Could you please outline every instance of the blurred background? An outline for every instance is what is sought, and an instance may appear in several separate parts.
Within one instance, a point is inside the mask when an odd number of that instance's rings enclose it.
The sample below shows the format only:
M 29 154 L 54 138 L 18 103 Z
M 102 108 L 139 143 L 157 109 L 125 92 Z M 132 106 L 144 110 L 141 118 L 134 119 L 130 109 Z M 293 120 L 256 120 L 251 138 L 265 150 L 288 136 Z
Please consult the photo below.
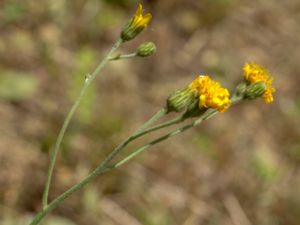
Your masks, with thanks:
M 117 53 L 130 53 L 143 41 L 154 41 L 157 46 L 157 53 L 150 57 L 111 62 L 90 89 L 67 133 L 56 167 L 50 195 L 52 199 L 85 176 L 90 171 L 119 143 L 162 107 L 167 96 L 173 91 L 186 85 L 198 74 L 210 74 L 231 90 L 242 80 L 242 67 L 244 63 L 254 61 L 267 67 L 273 76 L 277 90 L 274 104 L 266 105 L 262 99 L 243 103 L 183 134 L 153 147 L 120 169 L 105 174 L 65 201 L 43 220 L 43 225 L 202 225 L 300 225 L 300 219 L 300 96 L 300 0 L 254 0 L 250 1 L 238 0 L 149 0 L 142 2 L 146 12 L 153 13 L 153 20 L 146 30 L 134 40 L 125 44 Z M 49 154 L 65 116 L 83 84 L 85 75 L 91 72 L 117 38 L 122 27 L 135 11 L 138 1 L 132 0 L 57 0 L 53 1 L 1 0 L 0 5 L 0 225 L 25 225 L 41 208 L 41 199 L 49 161 Z M 134 142 L 125 150 L 124 154 L 167 131 L 163 131 Z

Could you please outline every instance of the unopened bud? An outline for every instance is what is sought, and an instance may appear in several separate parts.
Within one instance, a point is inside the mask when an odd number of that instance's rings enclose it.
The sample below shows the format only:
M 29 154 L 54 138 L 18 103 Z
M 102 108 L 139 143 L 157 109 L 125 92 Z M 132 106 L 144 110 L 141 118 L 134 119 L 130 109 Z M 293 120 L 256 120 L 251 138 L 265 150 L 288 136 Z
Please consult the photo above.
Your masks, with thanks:
M 245 93 L 245 98 L 251 99 L 255 99 L 262 96 L 265 92 L 267 88 L 266 84 L 263 82 L 259 82 L 252 84 L 248 85 L 248 86 Z
M 156 47 L 154 43 L 152 42 L 147 42 L 143 43 L 138 47 L 136 52 L 137 54 L 137 56 L 144 57 L 145 57 L 149 56 L 155 53 L 156 49 Z

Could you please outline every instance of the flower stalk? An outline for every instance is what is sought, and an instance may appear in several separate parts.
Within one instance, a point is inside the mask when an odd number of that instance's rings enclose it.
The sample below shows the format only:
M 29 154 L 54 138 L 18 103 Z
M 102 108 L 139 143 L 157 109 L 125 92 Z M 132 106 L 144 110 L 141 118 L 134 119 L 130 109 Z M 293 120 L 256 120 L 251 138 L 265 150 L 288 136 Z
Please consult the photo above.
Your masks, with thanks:
M 197 119 L 193 122 L 180 128 L 174 130 L 150 142 L 135 150 L 127 156 L 120 161 L 113 165 L 112 167 L 117 168 L 126 163 L 152 146 L 157 144 L 161 142 L 179 134 L 185 131 L 198 125 L 204 121 L 211 118 L 216 115 L 219 111 L 215 109 L 204 114 Z M 232 99 L 232 104 L 236 104 L 242 100 L 242 98 L 240 97 L 235 97 L 233 98 Z
M 166 110 L 164 108 L 160 110 L 152 117 L 146 122 L 131 136 L 126 139 L 113 150 L 94 170 L 81 181 L 73 186 L 63 193 L 57 197 L 52 201 L 48 204 L 44 206 L 42 211 L 36 215 L 32 221 L 29 225 L 38 225 L 45 216 L 58 205 L 64 200 L 74 193 L 82 188 L 91 181 L 99 175 L 103 173 L 112 169 L 113 169 L 113 167 L 109 165 L 109 164 L 119 152 L 123 149 L 132 141 L 138 137 L 139 137 L 152 131 L 144 132 L 146 128 L 152 124 L 164 115 L 166 114 Z
M 119 54 L 113 57 L 110 57 L 109 60 L 112 61 L 124 59 L 128 59 L 133 58 L 137 56 L 137 54 L 135 51 L 134 53 L 124 54 Z
M 147 26 L 150 21 L 152 17 L 150 13 L 143 15 L 143 9 L 140 3 L 134 15 L 122 31 L 120 36 L 109 52 L 96 68 L 92 74 L 87 75 L 79 95 L 75 101 L 67 115 L 59 132 L 58 136 L 56 140 L 55 146 L 51 154 L 51 157 L 47 175 L 42 200 L 43 210 L 48 209 L 48 199 L 51 182 L 54 168 L 59 150 L 60 150 L 61 144 L 68 127 L 74 115 L 82 100 L 85 95 L 88 88 L 104 67 L 109 61 L 124 58 L 129 58 L 134 57 L 138 55 L 138 51 L 132 54 L 114 57 L 112 57 L 113 53 L 120 47 L 123 42 L 131 40 L 135 37 Z M 149 45 L 148 50 L 149 52 Z M 163 115 L 164 113 L 160 114 Z
M 186 125 L 171 132 L 158 138 L 143 146 L 137 149 L 124 158 L 118 162 L 112 165 L 109 164 L 115 157 L 123 149 L 131 142 L 139 137 L 149 133 L 181 122 L 185 119 L 184 114 L 172 120 L 157 125 L 152 127 L 153 128 L 145 129 L 163 116 L 167 114 L 166 108 L 162 108 L 164 109 L 159 110 L 156 114 L 145 123 L 132 135 L 127 138 L 110 153 L 97 168 L 93 171 L 81 181 L 66 191 L 56 198 L 48 205 L 38 214 L 36 216 L 30 224 L 31 225 L 35 225 L 39 224 L 42 219 L 53 209 L 65 199 L 67 198 L 75 192 L 79 190 L 99 175 L 110 170 L 118 167 L 122 165 L 141 153 L 146 150 L 150 147 L 163 141 L 169 138 L 177 135 L 191 128 L 196 126 L 206 120 L 216 115 L 219 111 L 216 109 L 209 111 L 201 116 L 190 124 Z M 232 103 L 235 104 L 243 99 L 242 97 L 238 97 L 232 96 Z
M 71 108 L 64 121 L 61 129 L 57 138 L 54 149 L 52 153 L 50 163 L 46 180 L 45 187 L 42 200 L 43 208 L 47 207 L 49 191 L 51 183 L 54 168 L 58 153 L 60 149 L 61 144 L 66 131 L 73 117 L 75 112 L 80 104 L 88 88 L 93 81 L 101 71 L 107 63 L 109 60 L 111 56 L 120 46 L 123 42 L 122 39 L 118 39 L 106 56 L 102 61 L 96 68 L 92 74 L 87 77 L 86 76 L 85 82 L 80 92 L 80 93 L 75 102 Z

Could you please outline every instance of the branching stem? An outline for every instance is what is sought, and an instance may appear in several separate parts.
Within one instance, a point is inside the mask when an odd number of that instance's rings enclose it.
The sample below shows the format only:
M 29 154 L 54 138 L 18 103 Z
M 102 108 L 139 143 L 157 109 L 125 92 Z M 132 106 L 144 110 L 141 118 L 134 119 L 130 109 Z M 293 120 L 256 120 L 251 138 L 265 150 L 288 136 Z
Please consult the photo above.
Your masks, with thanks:
M 123 59 L 129 59 L 137 56 L 137 54 L 135 51 L 134 53 L 126 54 L 121 55 L 123 54 L 116 55 L 118 56 L 110 57 L 109 60 L 111 61 Z
M 131 141 L 132 141 L 131 137 L 132 137 L 139 134 L 140 133 L 144 132 L 145 129 L 163 116 L 167 113 L 167 110 L 164 108 L 160 110 L 152 117 L 139 128 L 133 135 L 129 137 L 116 147 L 104 160 L 101 164 L 99 164 L 97 168 L 88 175 L 81 181 L 70 188 L 59 196 L 57 197 L 51 202 L 43 207 L 43 210 L 35 216 L 30 225 L 38 225 L 43 218 L 53 209 L 65 199 L 67 198 L 75 192 L 79 190 L 85 186 L 88 183 L 99 175 L 109 170 L 113 169 L 113 167 L 109 166 L 109 164 L 114 157 Z M 148 133 L 150 132 L 145 132 Z
M 204 121 L 216 115 L 219 112 L 216 110 L 211 110 L 205 113 L 193 122 L 189 124 L 175 130 L 148 143 L 135 150 L 127 156 L 117 163 L 112 166 L 112 167 L 116 168 L 122 165 L 141 153 L 146 150 L 150 147 L 163 141 L 169 138 L 177 135 L 189 129 L 198 125 Z M 236 104 L 242 100 L 241 98 L 233 96 L 231 100 L 232 104 Z
M 48 198 L 51 181 L 53 173 L 53 171 L 57 157 L 63 138 L 72 118 L 73 118 L 74 114 L 82 100 L 88 88 L 93 81 L 96 77 L 101 71 L 107 63 L 109 60 L 111 56 L 115 51 L 122 43 L 123 41 L 120 39 L 118 39 L 106 56 L 91 75 L 88 75 L 85 80 L 85 82 L 80 92 L 80 93 L 75 102 L 71 108 L 64 121 L 61 129 L 57 138 L 53 152 L 52 152 L 50 164 L 48 170 L 42 202 L 43 204 L 43 208 L 46 208 L 48 203 Z

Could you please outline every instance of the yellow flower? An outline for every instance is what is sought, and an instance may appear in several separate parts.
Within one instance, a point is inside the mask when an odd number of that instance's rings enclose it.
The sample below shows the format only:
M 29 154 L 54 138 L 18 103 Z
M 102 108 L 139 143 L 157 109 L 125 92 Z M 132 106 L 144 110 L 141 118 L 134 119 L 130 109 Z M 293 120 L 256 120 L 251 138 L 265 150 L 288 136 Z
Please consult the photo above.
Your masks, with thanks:
M 132 24 L 137 27 L 145 28 L 150 21 L 152 17 L 153 16 L 149 13 L 147 13 L 147 14 L 143 16 L 142 13 L 143 13 L 143 9 L 141 4 L 140 3 L 133 18 Z
M 123 30 L 121 34 L 121 39 L 122 37 L 123 41 L 127 41 L 132 39 L 136 37 L 149 23 L 151 21 L 152 15 L 149 13 L 143 15 L 143 9 L 141 4 L 140 3 L 134 15 L 128 23 Z
M 265 83 L 266 87 L 266 89 L 263 95 L 262 95 L 266 103 L 270 103 L 273 102 L 273 93 L 275 92 L 275 88 L 272 85 L 273 79 L 270 75 L 268 71 L 263 67 L 262 66 L 255 63 L 250 63 L 252 64 L 246 63 L 243 68 L 244 74 L 245 79 L 248 83 L 253 84 L 260 82 L 261 82 Z
M 216 109 L 221 112 L 223 112 L 227 110 L 227 109 L 230 105 L 231 104 L 229 91 L 225 88 L 222 87 L 219 82 L 212 80 L 209 76 L 205 75 L 199 75 L 189 86 L 190 88 L 195 89 L 197 90 L 199 98 L 199 107 L 212 108 Z

